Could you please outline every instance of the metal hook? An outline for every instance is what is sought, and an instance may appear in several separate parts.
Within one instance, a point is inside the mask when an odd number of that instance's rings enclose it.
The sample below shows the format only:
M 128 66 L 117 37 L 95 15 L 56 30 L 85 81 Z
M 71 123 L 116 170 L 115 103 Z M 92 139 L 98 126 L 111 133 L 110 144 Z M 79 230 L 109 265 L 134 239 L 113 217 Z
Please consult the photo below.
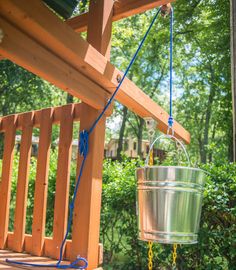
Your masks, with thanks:
M 161 8 L 161 14 L 164 18 L 168 16 L 169 15 L 170 15 L 172 7 L 171 4 L 165 4 L 167 5 L 163 5 Z
M 174 131 L 173 127 L 172 127 L 168 125 L 167 134 L 168 135 L 174 136 Z M 171 135 L 170 133 L 171 130 Z

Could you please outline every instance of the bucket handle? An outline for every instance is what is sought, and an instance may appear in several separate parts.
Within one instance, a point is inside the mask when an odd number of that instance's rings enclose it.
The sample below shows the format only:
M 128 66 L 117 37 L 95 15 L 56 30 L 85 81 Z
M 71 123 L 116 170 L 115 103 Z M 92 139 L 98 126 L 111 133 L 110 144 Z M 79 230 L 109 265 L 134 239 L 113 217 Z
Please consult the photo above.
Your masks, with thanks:
M 178 142 L 182 149 L 186 157 L 188 164 L 189 168 L 191 164 L 190 163 L 190 159 L 185 147 L 184 146 L 182 142 L 173 135 L 168 134 L 164 134 L 156 138 L 153 142 L 150 147 L 149 152 L 145 161 L 145 166 L 148 166 L 151 152 L 156 142 L 162 138 L 173 139 Z

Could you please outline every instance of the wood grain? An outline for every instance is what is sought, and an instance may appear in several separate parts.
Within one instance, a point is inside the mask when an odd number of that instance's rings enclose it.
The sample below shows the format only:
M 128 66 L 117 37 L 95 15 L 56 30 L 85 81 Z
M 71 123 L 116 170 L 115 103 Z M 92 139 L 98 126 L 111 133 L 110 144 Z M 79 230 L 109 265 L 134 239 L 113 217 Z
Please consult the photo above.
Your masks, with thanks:
M 17 115 L 13 115 L 8 118 L 5 124 L 7 125 L 6 130 L 4 136 L 4 148 L 2 164 L 2 173 L 0 189 L 0 206 L 1 204 L 0 211 L 0 249 L 3 249 L 6 245 L 8 229 L 9 219 L 9 209 L 11 188 L 11 184 L 12 170 L 14 150 Z
M 35 183 L 34 204 L 33 220 L 32 231 L 32 246 L 31 253 L 38 256 L 41 256 L 43 252 L 45 229 L 46 216 L 47 200 L 48 180 L 49 168 L 50 150 L 53 116 L 54 109 L 50 108 L 42 111 L 40 116 L 40 129 L 39 144 L 37 162 L 36 179 Z

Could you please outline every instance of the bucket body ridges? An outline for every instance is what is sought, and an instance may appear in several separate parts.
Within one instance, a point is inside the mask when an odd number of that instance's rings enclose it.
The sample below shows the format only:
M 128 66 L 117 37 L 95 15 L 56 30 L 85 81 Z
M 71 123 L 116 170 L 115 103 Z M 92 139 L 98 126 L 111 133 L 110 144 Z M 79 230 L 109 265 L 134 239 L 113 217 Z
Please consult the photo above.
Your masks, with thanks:
M 137 207 L 138 216 L 139 236 L 140 239 L 146 241 L 153 241 L 161 243 L 174 244 L 193 244 L 197 243 L 197 235 L 199 228 L 202 204 L 203 190 L 205 179 L 205 172 L 199 169 L 187 167 L 175 166 L 147 166 L 142 168 L 137 169 L 137 178 L 138 182 L 137 195 L 138 200 Z

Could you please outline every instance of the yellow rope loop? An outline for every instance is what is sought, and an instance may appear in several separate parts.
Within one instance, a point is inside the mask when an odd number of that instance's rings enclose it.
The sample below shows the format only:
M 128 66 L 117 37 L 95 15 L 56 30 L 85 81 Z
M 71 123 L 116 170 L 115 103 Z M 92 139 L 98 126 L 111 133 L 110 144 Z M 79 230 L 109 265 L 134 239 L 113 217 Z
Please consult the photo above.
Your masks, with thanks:
M 148 270 L 152 270 L 153 268 L 153 251 L 152 250 L 153 244 L 150 240 L 148 243 L 149 250 L 148 253 Z
M 149 250 L 148 251 L 148 270 L 152 270 L 153 268 L 153 252 L 152 250 L 153 244 L 150 240 L 148 243 Z M 149 161 L 149 165 L 152 166 L 153 164 L 153 150 L 151 150 L 150 155 Z
M 149 166 L 153 166 L 154 161 L 153 156 L 153 148 L 150 153 L 149 162 Z
M 172 257 L 173 261 L 172 264 L 172 266 L 175 270 L 176 265 L 177 253 L 177 249 L 178 245 L 176 244 L 174 244 L 173 247 Z

